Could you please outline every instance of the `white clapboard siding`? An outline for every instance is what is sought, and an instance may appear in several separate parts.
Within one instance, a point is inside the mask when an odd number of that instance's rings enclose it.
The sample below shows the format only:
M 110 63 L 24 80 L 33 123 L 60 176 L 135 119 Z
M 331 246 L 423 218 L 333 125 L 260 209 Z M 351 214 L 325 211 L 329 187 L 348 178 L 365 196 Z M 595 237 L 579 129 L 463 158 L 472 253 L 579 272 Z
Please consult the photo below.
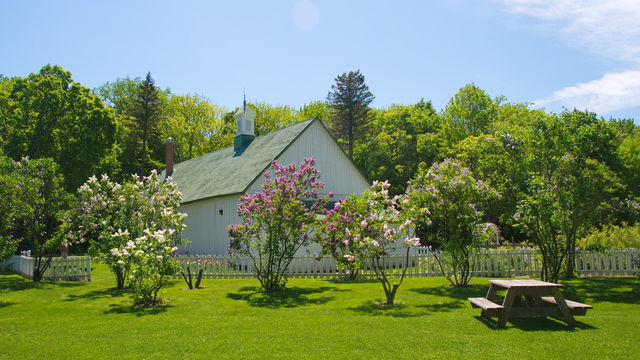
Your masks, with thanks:
M 498 277 L 539 276 L 542 258 L 535 249 L 523 248 L 504 251 L 484 250 L 475 253 L 470 260 L 471 275 L 478 277 Z M 639 258 L 640 252 L 636 249 L 612 250 L 606 253 L 598 253 L 583 251 L 576 251 L 576 270 L 579 276 L 630 276 L 637 275 L 639 271 L 633 260 Z M 179 256 L 183 272 L 189 266 L 193 277 L 202 269 L 204 278 L 238 278 L 255 276 L 252 261 L 249 257 L 234 257 L 212 255 L 208 256 Z M 296 256 L 288 267 L 288 277 L 336 278 L 345 276 L 344 271 L 340 269 L 336 260 L 331 257 Z M 409 266 L 406 273 L 407 277 L 430 276 L 442 276 L 441 268 L 434 254 L 427 249 L 419 248 L 413 250 L 408 259 Z M 388 273 L 400 274 L 407 260 L 406 256 L 397 255 L 386 258 L 384 264 Z M 376 278 L 370 258 L 358 275 L 362 278 Z M 451 275 L 451 270 L 441 253 L 435 253 L 442 259 L 444 270 Z

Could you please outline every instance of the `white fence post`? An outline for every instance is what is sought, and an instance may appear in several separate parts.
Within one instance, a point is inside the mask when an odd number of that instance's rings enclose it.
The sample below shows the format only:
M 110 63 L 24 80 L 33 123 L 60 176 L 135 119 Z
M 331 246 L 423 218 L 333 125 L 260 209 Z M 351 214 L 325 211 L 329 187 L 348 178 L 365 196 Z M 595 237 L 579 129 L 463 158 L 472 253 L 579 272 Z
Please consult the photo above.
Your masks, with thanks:
M 539 276 L 541 267 L 541 258 L 537 250 L 530 248 L 522 248 L 504 251 L 495 251 L 483 249 L 472 255 L 470 267 L 472 276 L 487 277 Z M 638 249 L 611 250 L 607 253 L 596 253 L 585 251 L 576 251 L 576 270 L 579 276 L 633 276 L 638 270 L 634 268 L 633 259 L 639 257 L 640 253 Z M 256 276 L 249 257 L 232 257 L 221 255 L 208 255 L 206 256 L 182 256 L 178 258 L 181 262 L 181 268 L 186 271 L 187 264 L 191 263 L 192 276 L 196 276 L 198 269 L 204 269 L 203 277 L 210 278 L 239 278 Z M 344 276 L 337 266 L 337 261 L 330 257 L 324 257 L 318 260 L 311 256 L 301 256 L 293 259 L 288 269 L 288 277 L 303 277 L 336 278 Z M 416 248 L 409 256 L 409 268 L 406 275 L 412 277 L 421 276 L 440 276 L 441 272 L 434 255 L 426 248 Z M 391 269 L 400 269 L 404 264 L 405 256 L 398 255 L 387 258 L 387 266 Z M 366 260 L 364 268 L 360 272 L 361 278 L 374 278 L 375 274 L 372 269 L 370 260 Z M 445 271 L 451 271 L 445 264 Z M 178 272 L 177 277 L 182 276 Z

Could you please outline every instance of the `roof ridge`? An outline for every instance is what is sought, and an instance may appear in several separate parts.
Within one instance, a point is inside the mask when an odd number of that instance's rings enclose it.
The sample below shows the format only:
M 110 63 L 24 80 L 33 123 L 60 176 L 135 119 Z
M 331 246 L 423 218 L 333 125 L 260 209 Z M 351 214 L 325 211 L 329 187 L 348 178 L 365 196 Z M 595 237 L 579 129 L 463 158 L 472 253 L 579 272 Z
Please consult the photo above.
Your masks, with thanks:
M 297 125 L 301 124 L 305 122 L 311 122 L 317 118 L 315 117 L 309 119 L 300 121 L 286 126 L 263 135 L 254 137 L 257 139 L 259 138 L 263 139 L 266 137 L 270 137 L 277 133 L 281 131 Z M 182 164 L 213 154 L 220 152 L 233 147 L 232 145 L 226 147 L 215 150 L 184 161 L 175 164 L 175 166 Z

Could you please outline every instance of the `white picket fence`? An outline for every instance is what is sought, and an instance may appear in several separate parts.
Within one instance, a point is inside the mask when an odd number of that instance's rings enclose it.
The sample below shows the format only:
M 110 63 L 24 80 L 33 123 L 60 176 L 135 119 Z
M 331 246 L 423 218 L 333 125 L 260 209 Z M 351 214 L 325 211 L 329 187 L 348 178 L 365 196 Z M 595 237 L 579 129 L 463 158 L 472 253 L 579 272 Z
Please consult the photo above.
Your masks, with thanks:
M 87 256 L 76 256 L 64 258 L 58 257 L 52 258 L 51 262 L 45 273 L 44 278 L 50 280 L 91 280 L 91 258 Z M 11 270 L 24 276 L 29 278 L 33 278 L 33 272 L 35 264 L 35 258 L 23 255 L 15 255 L 1 265 L 5 266 L 9 266 Z
M 524 248 L 505 251 L 482 250 L 471 257 L 471 275 L 479 277 L 494 277 L 539 276 L 541 268 L 541 257 L 535 249 Z M 621 249 L 603 253 L 580 251 L 576 252 L 576 271 L 581 276 L 632 276 L 638 274 L 638 269 L 633 260 L 640 258 L 640 251 L 636 249 Z M 182 268 L 185 273 L 188 265 L 193 277 L 202 269 L 204 278 L 233 278 L 254 277 L 255 273 L 251 259 L 247 257 L 232 257 L 220 255 L 204 255 L 200 256 L 179 256 Z M 325 257 L 318 259 L 312 256 L 300 256 L 294 258 L 288 269 L 288 276 L 293 277 L 331 278 L 344 277 L 344 272 L 340 270 L 336 261 L 331 257 Z M 419 248 L 411 253 L 409 257 L 409 267 L 406 275 L 410 277 L 431 276 L 440 276 L 441 272 L 435 257 L 429 251 Z M 407 257 L 398 255 L 389 257 L 384 265 L 389 269 L 402 269 Z M 367 278 L 376 277 L 370 265 L 358 273 L 360 277 Z

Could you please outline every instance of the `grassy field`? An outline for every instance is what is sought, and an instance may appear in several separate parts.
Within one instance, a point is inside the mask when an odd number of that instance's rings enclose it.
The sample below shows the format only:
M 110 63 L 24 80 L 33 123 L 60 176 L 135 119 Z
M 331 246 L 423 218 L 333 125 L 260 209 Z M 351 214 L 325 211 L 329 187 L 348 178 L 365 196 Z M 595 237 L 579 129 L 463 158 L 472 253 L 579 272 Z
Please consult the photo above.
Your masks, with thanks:
M 167 301 L 165 306 L 154 308 L 132 308 L 127 292 L 114 289 L 114 281 L 105 267 L 97 265 L 92 282 L 63 282 L 35 284 L 16 275 L 0 275 L 0 358 L 7 359 L 138 359 L 203 358 L 234 359 L 427 359 L 431 358 L 520 359 L 562 358 L 567 359 L 640 359 L 640 294 L 632 291 L 633 278 L 588 278 L 567 282 L 565 292 L 567 298 L 591 304 L 595 307 L 584 317 L 576 318 L 581 322 L 577 328 L 569 328 L 554 319 L 522 319 L 508 324 L 506 329 L 496 330 L 478 317 L 479 310 L 470 308 L 466 297 L 485 295 L 488 279 L 474 279 L 471 286 L 460 290 L 450 287 L 443 278 L 408 279 L 400 289 L 396 300 L 402 304 L 392 307 L 381 306 L 382 288 L 377 282 L 348 283 L 321 279 L 290 279 L 288 291 L 270 296 L 257 292 L 257 280 L 203 280 L 204 289 L 187 291 L 184 282 L 176 281 L 163 294 Z

